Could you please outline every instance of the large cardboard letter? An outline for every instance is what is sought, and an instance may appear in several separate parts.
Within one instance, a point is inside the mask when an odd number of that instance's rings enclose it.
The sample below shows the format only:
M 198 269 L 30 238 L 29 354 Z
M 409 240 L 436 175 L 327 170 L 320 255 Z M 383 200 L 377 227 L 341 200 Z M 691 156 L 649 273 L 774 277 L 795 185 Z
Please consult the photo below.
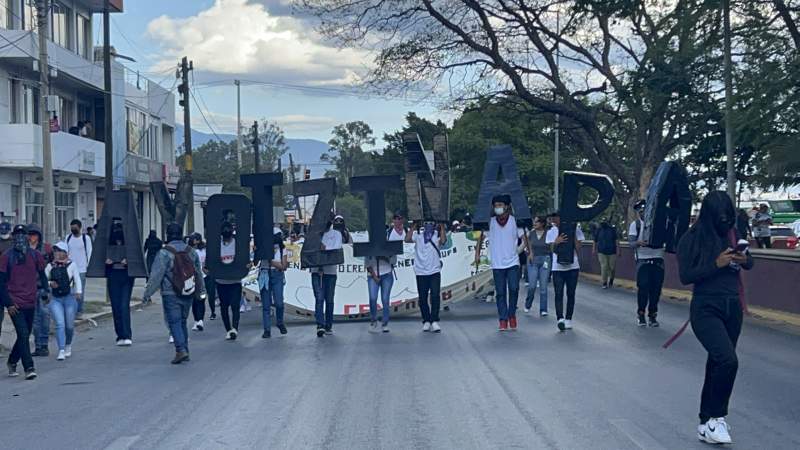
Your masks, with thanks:
M 492 146 L 487 153 L 481 186 L 478 195 L 478 200 L 473 217 L 474 228 L 478 230 L 488 230 L 492 207 L 491 201 L 494 196 L 505 194 L 510 195 L 515 219 L 519 227 L 530 227 L 532 223 L 531 212 L 525 196 L 518 172 L 511 146 L 507 145 Z
M 559 232 L 567 235 L 568 241 L 558 245 L 555 250 L 559 264 L 572 264 L 575 250 L 574 243 L 577 222 L 590 221 L 605 210 L 611 203 L 613 199 L 614 189 L 611 179 L 605 175 L 592 173 L 574 172 L 565 172 L 564 174 L 560 213 L 561 221 Z M 581 187 L 588 187 L 597 192 L 597 199 L 593 203 L 586 205 L 579 204 Z
M 647 242 L 649 247 L 658 248 L 665 247 L 666 251 L 674 254 L 677 243 L 683 234 L 688 230 L 691 211 L 692 199 L 686 170 L 676 162 L 662 162 L 650 183 L 647 195 L 641 237 L 643 241 Z
M 169 195 L 166 185 L 163 181 L 154 182 L 150 182 L 150 188 L 155 200 L 162 219 L 162 224 L 167 224 L 173 222 L 184 225 L 188 214 L 188 209 L 187 205 L 192 202 L 185 199 L 192 199 L 191 184 L 186 182 L 182 176 L 178 184 L 173 200 Z
M 387 241 L 385 216 L 386 212 L 385 199 L 385 191 L 399 185 L 400 181 L 399 176 L 363 176 L 350 178 L 351 192 L 366 191 L 366 201 L 368 216 L 368 223 L 369 241 L 365 243 L 353 243 L 353 253 L 355 257 L 387 257 L 403 253 L 403 243 L 399 241 Z
M 255 246 L 255 260 L 271 259 L 273 234 L 274 219 L 273 208 L 273 186 L 279 186 L 283 184 L 283 174 L 280 172 L 272 173 L 260 173 L 241 175 L 240 178 L 242 186 L 250 187 L 252 189 L 253 209 L 253 230 Z
M 322 251 L 321 244 L 321 238 L 330 219 L 336 193 L 336 180 L 332 178 L 322 178 L 294 183 L 294 195 L 298 197 L 317 195 L 317 201 L 301 251 L 301 268 L 307 268 L 342 264 L 344 260 L 344 254 L 342 249 Z
M 403 135 L 403 140 L 405 152 L 405 183 L 408 213 L 407 217 L 413 221 L 424 220 L 444 222 L 449 220 L 449 167 L 448 144 L 447 135 L 438 135 L 434 137 L 434 151 L 425 150 L 417 133 L 408 133 Z
M 102 278 L 106 276 L 105 265 L 112 221 L 117 221 L 122 224 L 124 237 L 125 251 L 129 276 L 142 278 L 147 276 L 138 219 L 133 195 L 130 190 L 120 190 L 107 193 L 95 237 L 92 254 L 87 270 L 87 277 Z
M 206 264 L 215 279 L 235 280 L 244 278 L 249 272 L 247 266 L 250 261 L 251 207 L 250 201 L 246 196 L 239 194 L 214 194 L 208 200 L 206 210 L 207 253 Z M 233 262 L 229 264 L 223 264 L 220 257 L 221 247 L 221 226 L 224 221 L 232 222 L 235 228 L 236 254 Z

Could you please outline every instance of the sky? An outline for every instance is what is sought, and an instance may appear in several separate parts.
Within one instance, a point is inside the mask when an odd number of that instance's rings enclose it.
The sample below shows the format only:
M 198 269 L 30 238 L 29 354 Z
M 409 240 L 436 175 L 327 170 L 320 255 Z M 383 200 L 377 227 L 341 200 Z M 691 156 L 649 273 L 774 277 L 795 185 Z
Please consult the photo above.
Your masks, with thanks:
M 136 63 L 124 62 L 128 66 L 169 89 L 175 82 L 175 68 L 183 55 L 194 62 L 193 85 L 196 98 L 208 123 L 192 101 L 192 127 L 200 131 L 232 134 L 236 133 L 236 89 L 232 80 L 242 80 L 241 91 L 242 124 L 246 127 L 263 118 L 277 122 L 289 138 L 309 138 L 327 141 L 334 125 L 362 119 L 371 126 L 378 141 L 375 146 L 381 148 L 383 134 L 394 132 L 402 126 L 407 112 L 412 111 L 423 117 L 448 121 L 449 114 L 438 110 L 435 101 L 428 99 L 400 99 L 366 95 L 365 91 L 353 87 L 353 81 L 367 70 L 372 61 L 372 55 L 358 49 L 338 49 L 316 33 L 310 20 L 293 13 L 289 0 L 129 0 L 124 3 L 125 13 L 112 14 L 111 26 L 112 44 L 119 53 L 136 59 Z M 95 35 L 96 44 L 101 44 L 102 34 L 99 25 Z

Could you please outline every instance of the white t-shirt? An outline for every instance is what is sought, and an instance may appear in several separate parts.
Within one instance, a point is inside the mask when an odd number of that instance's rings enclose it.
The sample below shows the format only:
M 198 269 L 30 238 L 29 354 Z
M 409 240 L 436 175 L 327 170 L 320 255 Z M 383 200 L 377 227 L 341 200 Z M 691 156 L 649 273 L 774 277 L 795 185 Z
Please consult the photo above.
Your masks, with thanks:
M 505 226 L 501 226 L 497 221 L 496 217 L 492 217 L 490 221 L 488 238 L 489 254 L 492 269 L 505 269 L 519 265 L 518 241 L 524 234 L 524 229 L 518 228 L 514 216 L 509 216 L 508 221 Z
M 322 235 L 322 243 L 324 246 L 325 250 L 337 250 L 343 248 L 343 237 L 341 232 L 332 228 L 331 228 Z M 338 265 L 326 265 L 321 268 L 322 273 L 328 275 L 336 275 L 338 270 Z
M 206 254 L 206 250 L 205 248 L 201 249 L 195 248 L 195 250 L 198 256 L 200 263 L 201 267 L 205 267 Z M 205 277 L 207 276 L 205 272 L 203 272 L 203 278 L 207 278 Z
M 92 252 L 92 239 L 84 234 L 82 234 L 76 237 L 70 233 L 66 239 L 68 250 L 68 257 L 76 266 L 79 273 L 86 273 L 89 259 L 90 260 Z
M 558 264 L 556 252 L 552 254 L 552 271 L 566 271 L 580 269 L 579 261 L 577 251 L 575 251 L 573 263 L 569 265 Z M 546 244 L 552 244 L 559 235 L 559 228 L 553 225 L 548 231 L 545 240 Z M 576 226 L 575 237 L 579 242 L 585 240 L 585 237 L 579 224 Z
M 414 270 L 416 275 L 421 276 L 426 276 L 435 274 L 440 272 L 442 268 L 440 251 L 438 250 L 440 237 L 437 229 L 432 236 L 430 242 L 425 242 L 424 234 L 421 229 L 420 231 L 413 232 L 412 238 L 415 245 L 415 251 Z
M 653 248 L 644 246 L 635 248 L 634 255 L 637 260 L 642 260 L 664 258 L 664 249 Z M 630 224 L 628 232 L 629 237 L 633 238 L 634 242 L 639 240 L 639 235 L 644 227 L 643 221 L 639 219 Z
M 397 259 L 396 255 L 389 257 L 365 257 L 365 265 L 372 268 L 375 273 L 379 276 L 389 273 L 392 271 Z M 387 241 L 402 241 L 405 237 L 405 229 L 399 234 L 393 227 L 388 234 Z
M 232 238 L 230 242 L 226 243 L 221 239 L 220 256 L 221 260 L 223 264 L 231 264 L 234 262 L 236 254 L 236 239 Z M 220 284 L 234 284 L 241 283 L 241 280 L 234 280 L 216 279 L 216 282 Z
M 768 221 L 772 219 L 772 216 L 768 213 L 763 213 L 759 211 L 755 215 L 753 220 L 753 224 L 752 231 L 754 237 L 771 237 L 771 231 L 769 227 Z

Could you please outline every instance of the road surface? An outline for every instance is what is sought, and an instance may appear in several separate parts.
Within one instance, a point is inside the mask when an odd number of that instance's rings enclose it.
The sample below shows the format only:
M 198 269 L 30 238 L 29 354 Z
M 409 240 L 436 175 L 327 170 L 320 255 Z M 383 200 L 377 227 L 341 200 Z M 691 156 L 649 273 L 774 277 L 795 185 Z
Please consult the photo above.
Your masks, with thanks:
M 134 347 L 115 348 L 110 320 L 77 335 L 73 357 L 66 362 L 37 359 L 38 381 L 0 378 L 0 447 L 10 449 L 237 449 L 241 448 L 416 449 L 556 448 L 563 449 L 686 449 L 706 447 L 696 440 L 695 427 L 705 354 L 690 330 L 667 351 L 659 347 L 689 315 L 686 304 L 662 304 L 661 329 L 644 329 L 634 326 L 635 295 L 624 290 L 602 291 L 597 285 L 580 282 L 573 332 L 557 333 L 554 316 L 522 315 L 519 332 L 497 333 L 495 305 L 474 301 L 456 305 L 442 316 L 443 334 L 422 333 L 418 320 L 393 320 L 389 335 L 367 333 L 367 323 L 336 324 L 334 337 L 316 338 L 313 325 L 293 323 L 286 338 L 261 339 L 260 310 L 243 314 L 240 340 L 225 342 L 221 320 L 207 322 L 206 332 L 191 334 L 191 362 L 176 367 L 168 364 L 175 350 L 169 343 L 159 306 L 134 313 Z M 736 448 L 800 448 L 797 426 L 800 418 L 800 336 L 793 330 L 784 330 L 748 319 L 739 344 L 740 368 L 729 417 Z

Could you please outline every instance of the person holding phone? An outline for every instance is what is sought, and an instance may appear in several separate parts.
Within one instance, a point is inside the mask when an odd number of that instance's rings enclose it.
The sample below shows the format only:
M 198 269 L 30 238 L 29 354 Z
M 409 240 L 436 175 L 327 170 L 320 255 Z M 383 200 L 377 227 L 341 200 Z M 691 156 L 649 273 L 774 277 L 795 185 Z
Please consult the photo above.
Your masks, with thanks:
M 684 285 L 693 284 L 693 292 L 690 310 L 690 321 L 695 335 L 708 353 L 700 406 L 698 436 L 701 441 L 714 444 L 724 444 L 732 442 L 727 422 L 728 406 L 738 368 L 736 346 L 741 331 L 744 309 L 741 294 L 741 269 L 750 270 L 753 266 L 753 259 L 746 244 L 738 242 L 735 228 L 736 214 L 731 198 L 723 191 L 713 191 L 704 198 L 697 221 L 680 240 L 677 253 L 680 279 Z
M 558 230 L 561 224 L 559 211 L 557 211 L 550 215 L 551 227 L 547 233 L 545 243 L 551 246 L 552 256 L 552 271 L 557 319 L 557 327 L 561 332 L 573 328 L 572 320 L 575 306 L 576 289 L 579 277 L 580 267 L 577 251 L 585 237 L 580 225 L 576 224 L 575 238 L 573 242 L 569 242 L 567 235 Z M 574 246 L 574 258 L 572 264 L 560 264 L 555 250 L 557 246 L 565 243 Z M 565 288 L 567 299 L 566 314 L 564 310 L 564 298 Z

